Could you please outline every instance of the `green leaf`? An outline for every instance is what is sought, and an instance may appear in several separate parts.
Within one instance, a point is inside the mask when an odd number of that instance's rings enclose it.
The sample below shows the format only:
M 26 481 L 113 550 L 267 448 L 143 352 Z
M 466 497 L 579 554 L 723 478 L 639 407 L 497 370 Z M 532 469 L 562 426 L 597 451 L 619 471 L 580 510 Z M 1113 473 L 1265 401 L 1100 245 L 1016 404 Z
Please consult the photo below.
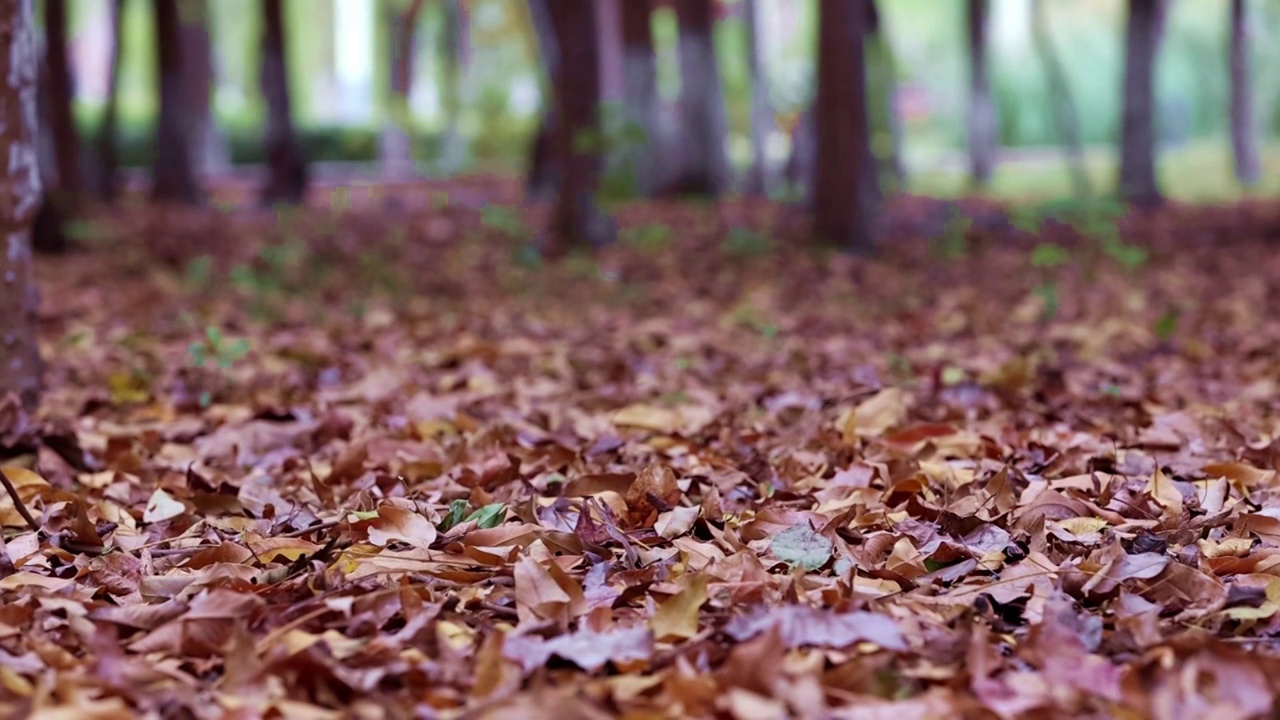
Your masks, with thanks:
M 1057 267 L 1066 264 L 1070 259 L 1070 255 L 1066 249 L 1058 245 L 1050 243 L 1044 243 L 1037 246 L 1032 252 L 1031 261 L 1033 266 L 1041 268 Z
M 817 533 L 808 524 L 799 524 L 781 532 L 770 542 L 770 550 L 779 559 L 794 567 L 798 566 L 811 570 L 815 570 L 825 564 L 832 555 L 833 543 Z
M 464 522 L 475 521 L 478 527 L 482 529 L 487 529 L 499 526 L 505 517 L 506 509 L 504 503 L 496 503 L 484 506 L 478 509 L 465 518 Z
M 438 526 L 438 530 L 446 531 L 464 521 L 469 504 L 467 500 L 463 499 L 457 499 L 452 501 L 448 512 Z

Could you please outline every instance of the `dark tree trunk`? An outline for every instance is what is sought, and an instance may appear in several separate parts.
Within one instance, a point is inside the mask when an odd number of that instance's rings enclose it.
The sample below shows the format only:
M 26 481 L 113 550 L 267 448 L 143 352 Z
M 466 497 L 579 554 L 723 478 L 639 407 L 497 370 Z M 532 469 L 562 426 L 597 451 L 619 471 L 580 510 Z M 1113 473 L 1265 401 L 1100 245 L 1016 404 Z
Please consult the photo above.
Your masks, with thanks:
M 598 207 L 596 195 L 601 166 L 600 149 L 596 143 L 584 143 L 581 138 L 599 135 L 600 71 L 594 0 L 555 0 L 548 4 L 558 46 L 557 74 L 554 83 L 559 121 L 556 126 L 555 147 L 557 163 L 564 171 L 548 235 L 542 248 L 548 257 L 557 257 L 574 248 L 598 247 L 611 241 L 615 232 L 612 220 Z
M 69 199 L 83 192 L 80 143 L 73 112 L 73 81 L 67 44 L 67 23 L 66 0 L 44 0 L 44 11 L 46 46 L 45 50 L 48 94 L 48 115 L 56 163 L 56 185 L 45 189 L 47 193 L 57 193 Z
M 856 253 L 870 253 L 873 249 L 880 194 L 876 183 L 868 181 L 867 165 L 875 162 L 870 149 L 867 114 L 865 61 L 863 44 L 866 15 L 865 0 L 849 0 L 840 2 L 824 2 L 820 5 L 817 97 L 815 106 L 817 139 L 814 187 L 814 230 L 819 239 L 842 246 Z
M 681 77 L 680 122 L 681 134 L 678 149 L 679 168 L 676 175 L 667 185 L 667 193 L 716 197 L 726 189 L 729 179 L 729 170 L 723 144 L 727 135 L 727 119 L 713 41 L 713 32 L 716 16 L 715 0 L 672 0 L 679 23 L 679 61 Z
M 178 0 L 153 0 L 156 40 L 160 106 L 156 129 L 155 154 L 152 177 L 152 197 L 157 200 L 196 203 L 202 198 L 195 175 L 188 96 L 183 85 L 183 53 L 181 42 Z
M 194 163 L 197 174 L 211 174 L 225 171 L 230 165 L 229 148 L 216 123 L 212 101 L 215 74 L 213 50 L 209 29 L 209 0 L 182 0 L 179 10 L 183 73 L 183 82 L 190 107 L 191 133 Z
M 1031 13 L 1031 29 L 1034 47 L 1040 56 L 1046 79 L 1046 85 L 1052 106 L 1051 119 L 1063 147 L 1070 172 L 1075 196 L 1082 199 L 1091 196 L 1091 185 L 1085 164 L 1078 115 L 1065 70 L 1053 46 L 1048 27 L 1043 0 L 1032 0 Z
M 636 129 L 638 141 L 632 149 L 631 160 L 635 175 L 637 189 L 642 196 L 650 196 L 657 191 L 657 150 L 659 146 L 659 99 L 657 87 L 657 68 L 652 35 L 652 6 L 650 0 L 624 0 L 621 17 L 623 52 L 623 102 L 628 123 Z
M 750 117 L 751 143 L 753 161 L 746 180 L 745 191 L 752 195 L 766 195 L 770 188 L 771 180 L 766 153 L 768 134 L 773 125 L 773 117 L 769 97 L 769 83 L 763 67 L 760 33 L 758 0 L 743 0 L 743 21 L 746 29 L 747 63 L 752 96 Z
M 1250 58 L 1251 46 L 1248 29 L 1246 0 L 1231 0 L 1229 49 L 1230 79 L 1230 123 L 1235 172 L 1239 181 L 1246 185 L 1254 185 L 1259 181 L 1261 170 L 1257 144 Z
M 556 167 L 554 145 L 555 141 L 556 107 L 554 99 L 554 85 L 558 78 L 559 50 L 548 0 L 529 0 L 528 5 L 538 48 L 538 53 L 545 78 L 544 97 L 552 100 L 544 103 L 542 117 L 531 147 L 526 184 L 526 194 L 529 199 L 537 201 L 548 200 L 555 196 L 560 180 L 560 170 Z
M 997 116 L 991 93 L 988 71 L 988 46 L 989 0 L 967 0 L 968 51 L 970 76 L 970 101 L 968 109 L 968 139 L 972 180 L 978 187 L 987 187 L 993 171 L 997 141 Z
M 1163 0 L 1129 0 L 1126 43 L 1121 148 L 1120 193 L 1127 200 L 1140 206 L 1155 206 L 1162 202 L 1156 174 L 1155 90 L 1154 85 L 1155 67 L 1163 14 Z
M 267 156 L 269 177 L 262 193 L 264 203 L 297 203 L 302 201 L 306 192 L 308 180 L 307 169 L 292 121 L 286 62 L 284 33 L 283 0 L 262 0 L 264 33 L 261 75 L 261 84 L 267 107 L 266 132 L 264 142 Z
M 117 125 L 118 119 L 121 52 L 123 40 L 123 19 L 126 0 L 111 0 L 111 41 L 106 102 L 95 140 L 96 156 L 98 173 L 96 191 L 100 199 L 110 202 L 115 199 L 118 191 Z
M 411 0 L 410 4 L 402 13 L 391 12 L 388 16 L 391 21 L 390 94 L 389 119 L 384 125 L 380 151 L 383 174 L 391 179 L 413 176 L 410 100 L 414 59 L 414 38 L 417 22 L 424 0 Z
M 0 0 L 0 150 L 8 160 L 0 184 L 0 233 L 4 238 L 6 251 L 0 254 L 0 380 L 0 403 L 12 392 L 30 410 L 38 404 L 41 385 L 41 366 L 37 343 L 37 293 L 33 270 L 30 240 L 31 225 L 41 193 L 35 143 L 38 57 L 31 0 Z

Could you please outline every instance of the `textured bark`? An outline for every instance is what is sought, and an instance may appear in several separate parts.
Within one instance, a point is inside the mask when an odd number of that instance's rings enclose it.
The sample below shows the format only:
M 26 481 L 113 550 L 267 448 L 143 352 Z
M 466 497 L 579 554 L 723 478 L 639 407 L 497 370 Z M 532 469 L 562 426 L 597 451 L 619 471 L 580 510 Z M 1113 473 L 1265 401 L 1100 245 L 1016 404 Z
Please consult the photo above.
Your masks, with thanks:
M 660 104 L 657 87 L 657 68 L 652 36 L 652 6 L 650 0 L 624 0 L 621 19 L 624 67 L 623 75 L 624 79 L 623 102 L 628 123 L 637 130 L 638 143 L 632 149 L 632 164 L 639 193 L 648 197 L 657 191 L 657 184 Z
M 1072 181 L 1074 194 L 1079 198 L 1087 198 L 1092 194 L 1091 185 L 1085 165 L 1078 115 L 1069 83 L 1063 66 L 1055 50 L 1049 33 L 1043 0 L 1032 0 L 1030 20 L 1034 47 L 1040 56 L 1046 79 L 1046 85 L 1052 106 L 1051 118 L 1065 154 Z
M 1163 0 L 1129 0 L 1126 42 L 1121 149 L 1120 190 L 1122 197 L 1135 204 L 1145 206 L 1159 205 L 1162 201 L 1156 174 L 1155 95 L 1154 81 L 1155 65 L 1163 14 Z
M 66 0 L 44 0 L 44 13 L 46 45 L 45 50 L 48 96 L 48 118 L 56 163 L 55 185 L 45 190 L 73 196 L 83 192 L 80 143 L 73 112 L 73 82 L 67 44 L 67 21 Z
M 445 168 L 451 172 L 460 169 L 465 162 L 468 154 L 467 139 L 460 129 L 460 124 L 469 58 L 469 19 L 467 7 L 461 0 L 445 0 L 444 53 L 443 103 L 446 119 L 446 126 L 442 143 L 442 155 Z
M 872 252 L 880 197 L 876 183 L 868 181 L 867 165 L 874 163 L 869 143 L 864 46 L 865 0 L 848 0 L 843 2 L 825 2 L 821 4 L 819 39 L 818 82 L 815 112 L 817 142 L 814 187 L 814 230 L 819 239 L 842 246 L 856 253 Z
M 413 76 L 415 30 L 424 0 L 412 0 L 402 12 L 390 12 L 387 17 L 391 22 L 390 93 L 389 114 L 383 129 L 380 151 L 380 158 L 384 177 L 393 178 L 412 177 L 414 164 L 412 156 L 411 119 L 409 102 Z
M 153 0 L 156 40 L 160 106 L 157 120 L 155 154 L 152 177 L 152 197 L 157 200 L 193 203 L 198 202 L 201 196 L 195 173 L 189 104 L 183 81 L 183 52 L 181 41 L 178 0 Z
M 769 83 L 763 68 L 760 34 L 758 0 L 743 0 L 743 20 L 746 30 L 747 62 L 751 91 L 750 134 L 753 162 L 746 179 L 745 190 L 750 195 L 764 195 L 768 193 L 771 183 L 770 170 L 766 153 L 766 147 L 768 135 L 773 126 L 773 115 L 769 100 Z
M 179 9 L 183 83 L 186 89 L 196 172 L 200 174 L 214 174 L 226 171 L 231 165 L 228 144 L 214 117 L 212 99 L 215 75 L 213 48 L 209 31 L 209 0 L 182 0 Z
M 557 164 L 564 170 L 548 235 L 543 244 L 544 254 L 556 258 L 574 248 L 598 247 L 612 241 L 614 233 L 613 221 L 600 210 L 596 198 L 601 162 L 599 145 L 589 140 L 599 135 L 600 74 L 595 12 L 595 0 L 556 0 L 548 3 L 559 51 L 554 85 L 559 121 L 556 126 L 555 147 Z
M 552 199 L 555 195 L 560 181 L 560 169 L 556 166 L 554 146 L 555 140 L 556 111 L 553 86 L 558 76 L 559 50 L 548 0 L 527 0 L 541 64 L 545 79 L 544 96 L 553 99 L 545 104 L 537 132 L 531 145 L 526 184 L 526 196 L 537 201 Z
M 667 183 L 666 193 L 716 197 L 726 190 L 729 179 L 729 170 L 723 144 L 727 135 L 727 119 L 713 41 L 716 4 L 714 0 L 672 0 L 679 24 L 678 54 L 681 77 L 680 114 L 681 135 L 678 147 L 678 167 L 676 176 Z
M 286 65 L 286 53 L 284 35 L 283 0 L 262 0 L 264 33 L 261 75 L 261 84 L 267 107 L 266 132 L 264 142 L 268 164 L 268 181 L 262 192 L 263 203 L 297 203 L 302 201 L 306 193 L 308 178 L 307 169 L 292 121 Z
M 1238 179 L 1247 186 L 1259 182 L 1261 170 L 1258 150 L 1250 61 L 1251 46 L 1248 29 L 1246 0 L 1231 0 L 1229 51 L 1230 79 L 1230 123 L 1235 172 Z
M 111 0 L 111 40 L 107 95 L 104 109 L 94 142 L 96 150 L 97 166 L 96 191 L 100 199 L 110 202 L 118 195 L 118 173 L 117 130 L 119 103 L 120 69 L 122 52 L 125 0 Z
M 988 71 L 988 46 L 989 0 L 967 0 L 968 54 L 969 59 L 970 101 L 968 109 L 968 140 L 972 180 L 978 186 L 985 187 L 990 181 L 994 166 L 997 137 L 997 116 L 991 93 Z
M 0 257 L 0 397 L 14 392 L 26 407 L 33 408 L 38 404 L 41 382 L 41 367 L 37 343 L 37 298 L 32 266 L 30 234 L 41 192 L 35 140 L 37 108 L 37 53 L 31 0 L 0 0 L 0 93 L 0 150 L 8 160 L 0 191 L 0 231 L 5 241 Z

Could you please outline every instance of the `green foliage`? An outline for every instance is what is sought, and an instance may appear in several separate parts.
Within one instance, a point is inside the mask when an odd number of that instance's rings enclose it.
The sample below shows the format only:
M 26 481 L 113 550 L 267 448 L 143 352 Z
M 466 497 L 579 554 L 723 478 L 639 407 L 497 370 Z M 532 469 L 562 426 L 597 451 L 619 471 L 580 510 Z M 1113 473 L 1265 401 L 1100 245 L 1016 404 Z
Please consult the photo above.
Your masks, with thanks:
M 215 364 L 219 369 L 228 370 L 234 363 L 247 355 L 250 349 L 249 343 L 245 338 L 240 338 L 233 341 L 226 337 L 217 326 L 208 326 L 201 340 L 193 341 L 188 348 L 192 363 L 196 367 L 204 367 L 208 364 Z
M 1070 262 L 1071 257 L 1069 252 L 1061 246 L 1053 243 L 1043 243 L 1036 246 L 1031 255 L 1031 264 L 1038 268 L 1055 268 L 1063 266 Z
M 486 227 L 501 233 L 511 240 L 526 241 L 531 237 L 530 229 L 523 217 L 516 209 L 501 205 L 491 203 L 484 206 L 481 210 L 481 223 Z
M 1154 328 L 1154 333 L 1161 342 L 1166 342 L 1170 341 L 1177 330 L 1181 314 L 1179 309 L 1175 307 L 1170 307 L 1157 321 Z
M 968 234 L 972 226 L 973 219 L 958 210 L 953 210 L 941 234 L 933 239 L 931 250 L 934 254 L 946 260 L 957 260 L 967 256 L 969 249 Z
M 731 257 L 742 258 L 760 257 L 771 252 L 774 245 L 768 236 L 746 227 L 732 227 L 721 245 L 721 250 Z
M 446 515 L 437 526 L 440 531 L 447 531 L 462 523 L 475 521 L 479 529 L 488 529 L 499 526 L 506 516 L 506 505 L 502 503 L 489 504 L 468 513 L 470 505 L 466 499 L 455 499 L 450 504 L 449 509 Z
M 671 240 L 671 229 L 663 223 L 651 223 L 643 225 L 624 227 L 619 234 L 621 242 L 643 252 L 657 253 L 667 248 Z

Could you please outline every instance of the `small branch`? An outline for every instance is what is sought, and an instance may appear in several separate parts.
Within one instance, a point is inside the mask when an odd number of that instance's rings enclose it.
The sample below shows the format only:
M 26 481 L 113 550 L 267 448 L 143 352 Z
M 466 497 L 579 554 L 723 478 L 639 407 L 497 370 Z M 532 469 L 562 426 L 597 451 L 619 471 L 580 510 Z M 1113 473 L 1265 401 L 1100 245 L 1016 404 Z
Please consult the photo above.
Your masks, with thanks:
M 42 528 L 30 513 L 11 482 L 7 476 L 7 474 L 0 470 L 0 480 L 3 484 L 5 489 L 12 500 L 18 513 L 27 524 L 33 532 L 39 533 Z
M 297 530 L 277 535 L 276 537 L 283 538 L 293 538 L 305 536 L 314 532 L 326 530 L 338 526 L 342 520 L 334 520 L 319 523 Z

